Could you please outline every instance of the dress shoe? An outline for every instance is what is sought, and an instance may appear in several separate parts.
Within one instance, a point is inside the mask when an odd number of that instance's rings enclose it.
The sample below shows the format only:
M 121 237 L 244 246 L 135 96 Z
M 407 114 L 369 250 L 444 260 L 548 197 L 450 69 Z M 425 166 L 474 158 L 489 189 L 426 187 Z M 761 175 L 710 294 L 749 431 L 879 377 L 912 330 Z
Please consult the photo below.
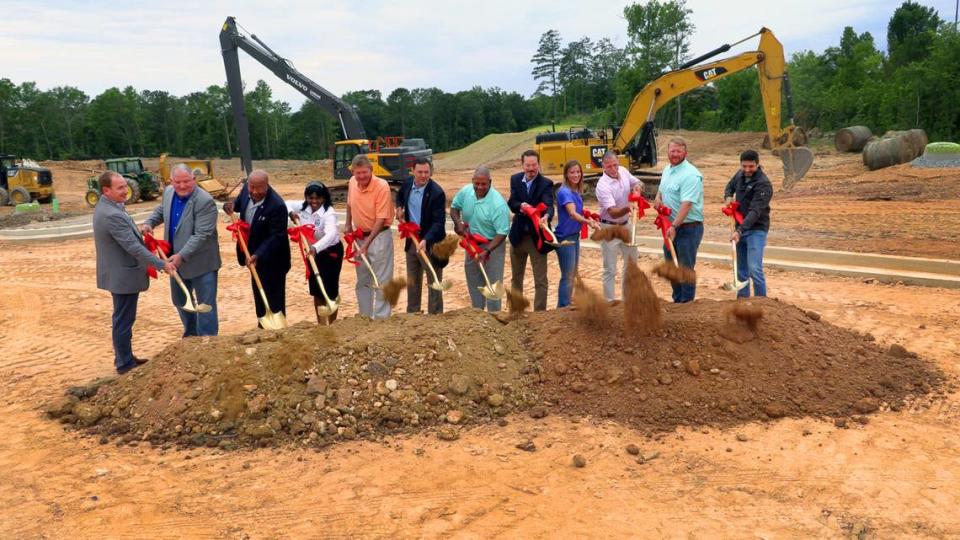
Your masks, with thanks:
M 134 361 L 137 366 L 142 365 L 148 363 L 149 359 L 144 358 L 134 357 Z

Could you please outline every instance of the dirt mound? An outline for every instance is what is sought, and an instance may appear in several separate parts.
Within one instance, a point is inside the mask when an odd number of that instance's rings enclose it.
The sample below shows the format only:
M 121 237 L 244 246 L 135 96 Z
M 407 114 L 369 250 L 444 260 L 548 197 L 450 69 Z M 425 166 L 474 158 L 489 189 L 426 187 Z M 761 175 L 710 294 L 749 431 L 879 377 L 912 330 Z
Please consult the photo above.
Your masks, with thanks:
M 608 326 L 588 332 L 570 332 L 573 322 L 566 311 L 551 311 L 526 319 L 531 328 L 526 346 L 541 353 L 542 384 L 540 392 L 545 400 L 555 404 L 561 412 L 608 417 L 642 429 L 669 430 L 681 425 L 726 425 L 791 416 L 843 417 L 903 406 L 905 396 L 924 394 L 940 386 L 944 377 L 930 364 L 900 349 L 884 351 L 867 338 L 813 318 L 797 308 L 771 299 L 754 299 L 751 303 L 764 311 L 755 333 L 747 325 L 724 317 L 734 301 L 699 300 L 693 303 L 664 305 L 663 330 L 651 337 L 623 335 L 621 306 L 612 307 Z
M 944 388 L 944 377 L 935 367 L 897 345 L 885 352 L 867 338 L 821 321 L 818 316 L 774 300 L 754 298 L 749 306 L 762 311 L 762 319 L 745 316 L 755 330 L 732 313 L 737 301 L 704 301 L 664 305 L 662 328 L 651 333 L 630 329 L 625 336 L 623 305 L 612 305 L 604 323 L 583 328 L 578 310 L 536 312 L 512 321 L 475 310 L 459 310 L 438 316 L 400 315 L 381 322 L 354 317 L 323 328 L 304 323 L 278 333 L 259 331 L 240 336 L 187 339 L 172 345 L 148 364 L 124 376 L 73 389 L 45 407 L 48 415 L 118 442 L 147 441 L 155 445 L 216 446 L 227 449 L 283 444 L 320 447 L 340 440 L 380 439 L 386 435 L 440 426 L 438 437 L 457 439 L 459 426 L 493 421 L 508 413 L 527 410 L 536 419 L 553 412 L 606 417 L 649 431 L 671 430 L 680 425 L 726 425 L 791 416 L 844 417 L 903 407 L 904 399 Z
M 459 425 L 494 419 L 536 401 L 531 389 L 536 373 L 528 363 L 515 326 L 505 326 L 493 316 L 476 310 L 462 310 L 438 316 L 395 316 L 383 322 L 354 317 L 325 328 L 304 323 L 279 333 L 257 331 L 241 336 L 187 339 L 172 345 L 146 365 L 104 384 L 73 388 L 69 394 L 48 407 L 48 413 L 64 422 L 89 427 L 91 433 L 128 440 L 146 440 L 152 443 L 233 448 L 291 443 L 316 446 L 357 438 L 377 439 L 386 434 L 444 423 Z

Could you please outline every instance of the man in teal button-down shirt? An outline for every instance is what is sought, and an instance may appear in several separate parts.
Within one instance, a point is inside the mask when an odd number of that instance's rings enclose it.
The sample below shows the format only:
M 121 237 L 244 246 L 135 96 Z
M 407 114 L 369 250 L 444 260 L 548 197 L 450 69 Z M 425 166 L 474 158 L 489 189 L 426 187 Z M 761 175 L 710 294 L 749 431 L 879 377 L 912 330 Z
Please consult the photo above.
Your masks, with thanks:
M 697 252 L 703 236 L 703 208 L 704 200 L 703 177 L 699 170 L 687 161 L 687 145 L 684 139 L 678 137 L 670 140 L 668 147 L 668 156 L 670 164 L 662 171 L 661 182 L 655 200 L 655 207 L 667 206 L 671 211 L 670 217 L 672 224 L 667 231 L 667 235 L 673 242 L 679 264 L 691 268 L 695 267 Z M 696 289 L 695 283 L 674 284 L 672 297 L 675 304 L 694 301 Z M 672 257 L 667 246 L 663 246 L 667 261 L 672 261 Z

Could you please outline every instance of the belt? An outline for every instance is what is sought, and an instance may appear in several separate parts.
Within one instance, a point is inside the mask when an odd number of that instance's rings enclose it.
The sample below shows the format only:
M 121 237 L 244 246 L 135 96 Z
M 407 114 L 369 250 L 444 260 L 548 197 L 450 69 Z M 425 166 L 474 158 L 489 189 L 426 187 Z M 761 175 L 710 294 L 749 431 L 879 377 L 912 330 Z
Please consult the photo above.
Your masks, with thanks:
M 611 225 L 626 225 L 627 222 L 615 222 L 610 220 L 602 219 L 601 217 L 600 221 L 601 223 Z
M 692 227 L 702 225 L 702 221 L 697 221 L 693 222 L 689 222 L 681 224 L 679 227 L 674 227 L 677 228 L 681 228 Z

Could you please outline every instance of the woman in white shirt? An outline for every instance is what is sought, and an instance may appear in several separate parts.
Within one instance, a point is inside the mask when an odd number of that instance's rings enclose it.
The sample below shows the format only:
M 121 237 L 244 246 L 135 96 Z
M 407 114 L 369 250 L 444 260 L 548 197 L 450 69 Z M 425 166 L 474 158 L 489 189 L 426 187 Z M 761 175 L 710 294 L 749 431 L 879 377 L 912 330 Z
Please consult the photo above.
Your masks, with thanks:
M 311 243 L 309 256 L 314 256 L 325 291 L 330 298 L 339 301 L 339 279 L 343 261 L 343 247 L 335 213 L 331 203 L 331 196 L 327 187 L 319 181 L 312 181 L 306 187 L 304 193 L 305 200 L 290 200 L 286 202 L 291 218 L 296 214 L 301 224 L 313 224 L 315 233 Z M 309 290 L 314 299 L 315 308 L 326 303 L 310 269 Z M 317 312 L 318 324 L 331 323 L 336 319 L 336 312 L 325 318 Z

